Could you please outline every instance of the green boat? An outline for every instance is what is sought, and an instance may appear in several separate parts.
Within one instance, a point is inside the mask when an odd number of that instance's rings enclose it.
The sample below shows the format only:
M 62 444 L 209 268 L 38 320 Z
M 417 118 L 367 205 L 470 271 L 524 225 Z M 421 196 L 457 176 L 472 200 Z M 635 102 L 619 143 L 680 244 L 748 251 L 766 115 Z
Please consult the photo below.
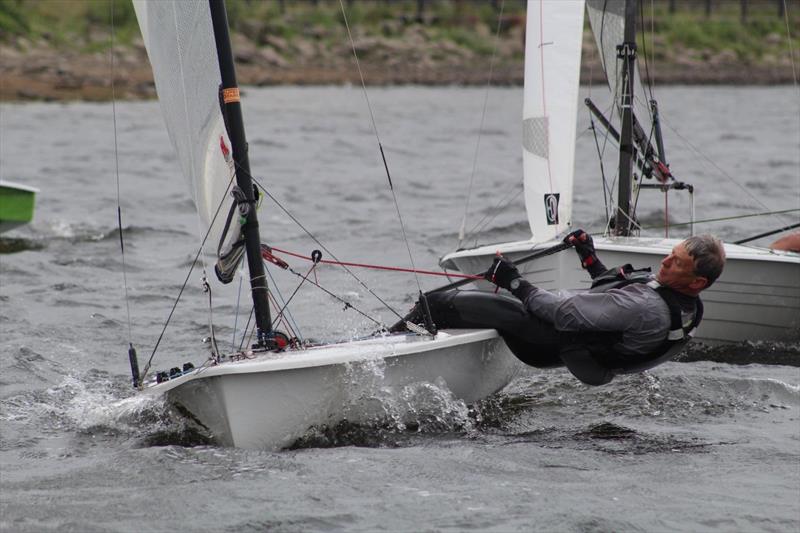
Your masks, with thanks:
M 32 220 L 34 211 L 35 197 L 39 191 L 35 188 L 7 181 L 0 181 L 0 234 L 17 227 L 28 223 Z

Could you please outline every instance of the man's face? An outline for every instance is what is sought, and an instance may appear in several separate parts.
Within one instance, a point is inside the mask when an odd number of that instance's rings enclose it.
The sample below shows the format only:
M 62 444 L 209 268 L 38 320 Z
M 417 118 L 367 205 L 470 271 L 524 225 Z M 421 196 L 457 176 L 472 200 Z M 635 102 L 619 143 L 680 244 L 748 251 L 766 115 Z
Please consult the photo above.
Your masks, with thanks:
M 656 277 L 657 281 L 663 285 L 670 287 L 680 292 L 690 293 L 697 293 L 703 289 L 709 283 L 705 277 L 696 275 L 694 261 L 682 242 L 674 247 L 672 251 L 667 257 L 662 260 L 661 265 Z

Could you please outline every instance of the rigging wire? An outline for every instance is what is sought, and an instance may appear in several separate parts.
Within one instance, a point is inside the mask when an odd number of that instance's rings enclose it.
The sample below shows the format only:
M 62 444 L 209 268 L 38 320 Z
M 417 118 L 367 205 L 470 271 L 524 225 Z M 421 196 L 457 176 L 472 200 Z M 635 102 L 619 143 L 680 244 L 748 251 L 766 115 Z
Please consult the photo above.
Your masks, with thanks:
M 599 161 L 600 161 L 601 181 L 602 185 L 605 211 L 605 219 L 606 221 L 609 217 L 608 195 L 612 193 L 607 190 L 607 179 L 605 175 L 605 170 L 602 161 L 603 156 L 601 150 L 600 143 L 599 143 L 594 119 L 591 111 L 589 111 L 590 125 L 590 129 L 592 130 Z
M 793 78 L 795 87 L 799 86 L 798 85 L 798 75 L 795 61 L 793 43 L 790 28 L 789 16 L 788 12 L 788 8 L 786 0 L 782 0 L 783 2 L 783 10 L 786 26 L 788 44 L 789 44 L 790 57 L 792 66 Z
M 284 317 L 284 312 L 287 308 L 289 304 L 300 289 L 305 281 L 307 280 L 309 275 L 315 270 L 317 264 L 313 263 L 309 270 L 305 275 L 301 275 L 302 279 L 300 283 L 296 286 L 294 290 L 287 300 L 284 302 L 278 313 L 272 322 L 271 329 L 274 329 L 274 326 Z
M 248 339 L 248 345 L 252 337 L 252 332 L 250 333 L 250 337 L 248 338 L 248 332 L 254 313 L 254 306 L 251 305 L 250 312 L 248 316 L 248 319 L 243 329 L 243 333 L 238 349 L 239 352 L 242 352 L 246 337 Z
M 677 136 L 684 142 L 684 144 L 698 156 L 703 159 L 709 164 L 722 176 L 738 187 L 752 200 L 765 210 L 771 209 L 763 203 L 760 199 L 737 181 L 714 161 L 686 138 L 666 120 L 662 117 L 662 122 Z M 787 221 L 782 221 L 776 216 L 781 224 L 785 224 Z M 781 213 L 780 211 L 775 211 L 774 214 Z
M 468 215 L 469 207 L 477 166 L 482 133 L 484 126 L 489 93 L 490 88 L 493 80 L 493 72 L 499 41 L 499 37 L 504 9 L 505 4 L 505 0 L 502 0 L 500 7 L 495 35 L 494 44 L 489 66 L 489 73 L 487 79 L 480 122 L 473 159 L 471 172 L 466 197 L 464 211 L 459 232 L 457 248 L 460 248 L 465 238 L 465 232 L 466 220 Z
M 646 36 L 644 20 L 644 7 L 643 3 L 639 3 L 640 24 L 640 30 L 642 37 L 642 55 L 644 59 L 646 79 L 646 81 L 643 81 L 640 75 L 640 80 L 643 91 L 648 90 L 650 98 L 652 101 L 654 98 L 653 92 L 654 78 L 650 73 L 649 64 L 647 53 Z M 652 38 L 654 39 L 654 33 L 651 33 Z M 652 121 L 652 113 L 650 113 L 651 119 Z M 651 25 L 652 23 L 652 14 L 651 16 Z M 653 44 L 652 48 L 655 48 Z
M 408 254 L 412 268 L 416 270 L 413 256 L 403 220 L 397 197 L 393 186 L 385 154 L 380 138 L 371 104 L 368 95 L 362 70 L 360 64 L 344 6 L 343 0 L 339 0 L 342 13 L 348 36 L 354 56 L 361 83 L 361 86 L 369 112 L 373 130 L 376 138 L 392 196 L 398 219 L 402 235 Z M 420 294 L 422 294 L 421 286 L 418 275 L 415 273 L 415 280 Z
M 378 320 L 372 317 L 351 304 L 351 303 L 327 289 L 318 283 L 318 281 L 312 280 L 295 271 L 290 268 L 290 272 L 302 278 L 306 282 L 310 283 L 320 289 L 324 292 L 344 305 L 346 309 L 352 309 L 377 325 L 381 328 L 385 329 L 385 325 Z
M 214 329 L 213 320 L 212 289 L 210 285 L 204 272 L 202 279 L 202 284 L 204 292 L 207 292 L 208 296 L 209 316 L 208 318 L 209 322 L 209 329 L 210 333 L 209 340 L 211 346 L 213 358 L 216 360 L 219 358 L 220 354 L 216 340 Z
M 191 263 L 185 279 L 182 285 L 165 322 L 146 365 L 141 375 L 141 381 L 143 382 L 151 366 L 152 361 L 174 313 L 185 289 L 188 284 L 191 274 L 203 251 L 208 237 L 227 196 L 232 184 L 235 173 L 230 178 L 226 191 L 218 205 L 207 230 L 205 234 L 194 258 Z
M 790 209 L 787 209 L 775 211 L 771 211 L 741 215 L 713 218 L 687 222 L 670 224 L 674 227 L 688 226 L 694 224 L 698 224 L 742 219 L 763 216 L 773 216 L 781 214 L 786 214 L 796 212 L 800 212 L 800 208 L 794 208 Z M 639 228 L 645 230 L 653 229 L 657 229 L 661 227 L 659 224 L 655 226 L 644 226 Z
M 516 194 L 518 189 L 523 186 L 522 180 L 512 184 L 507 191 L 493 207 L 489 209 L 487 213 L 473 226 L 467 234 L 476 236 L 475 242 L 477 243 L 477 234 L 481 232 L 509 205 L 517 198 Z
M 113 123 L 114 154 L 116 183 L 117 214 L 124 289 L 127 320 L 128 338 L 129 346 L 132 347 L 132 332 L 130 303 L 127 276 L 127 268 L 124 247 L 122 217 L 120 184 L 119 163 L 118 134 L 115 89 L 115 61 L 114 57 L 115 51 L 116 38 L 114 19 L 114 1 L 110 2 L 111 16 L 111 48 L 110 52 L 111 84 L 111 96 Z
M 653 69 L 654 73 L 652 77 L 649 74 L 649 69 L 648 72 L 648 78 L 650 82 L 651 86 L 651 100 L 652 98 L 652 90 L 655 86 L 655 58 L 656 60 L 655 51 L 655 3 L 654 5 L 655 0 L 651 0 L 650 4 L 651 18 L 650 16 L 651 30 L 651 45 L 652 55 L 651 60 L 653 64 Z M 645 52 L 645 59 L 646 57 L 646 50 Z M 641 23 L 644 25 L 644 22 Z
M 251 179 L 262 192 L 275 203 L 275 205 L 295 223 L 300 229 L 329 255 L 338 261 L 337 256 L 332 252 L 309 230 L 274 196 L 262 185 L 258 179 L 251 174 L 247 173 Z M 351 270 L 345 266 L 342 266 L 346 272 L 383 305 L 387 309 L 401 319 L 402 315 L 392 307 L 368 286 Z M 237 165 L 237 171 L 246 172 L 246 171 Z
M 264 261 L 265 269 L 266 274 L 269 276 L 271 283 L 270 287 L 271 287 L 270 293 L 275 292 L 278 297 L 272 296 L 274 300 L 278 301 L 278 299 L 281 303 L 286 302 L 274 277 L 272 274 L 269 261 Z M 294 330 L 294 335 L 302 341 L 302 336 L 300 333 L 300 329 L 296 321 L 288 308 L 286 308 L 285 315 L 288 319 L 287 323 L 291 323 L 290 329 Z
M 239 284 L 237 293 L 236 310 L 234 321 L 231 346 L 235 350 L 236 344 L 236 336 L 237 330 L 241 296 L 243 280 L 243 264 L 239 269 Z

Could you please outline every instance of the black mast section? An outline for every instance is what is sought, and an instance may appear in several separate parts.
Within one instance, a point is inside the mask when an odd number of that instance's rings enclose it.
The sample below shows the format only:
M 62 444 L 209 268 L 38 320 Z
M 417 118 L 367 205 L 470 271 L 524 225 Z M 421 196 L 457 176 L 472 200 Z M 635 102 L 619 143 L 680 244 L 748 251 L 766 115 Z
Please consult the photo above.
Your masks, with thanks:
M 272 331 L 265 272 L 262 260 L 258 220 L 256 214 L 256 193 L 252 181 L 248 156 L 248 147 L 245 134 L 238 88 L 228 26 L 228 22 L 224 0 L 208 0 L 213 27 L 222 82 L 223 105 L 236 168 L 237 185 L 243 191 L 250 206 L 243 229 L 252 293 L 259 345 L 264 345 L 265 337 L 269 337 Z
M 624 42 L 617 47 L 618 57 L 622 62 L 622 92 L 620 105 L 622 110 L 619 164 L 617 211 L 615 221 L 615 235 L 626 236 L 630 234 L 632 214 L 630 212 L 634 147 L 633 140 L 634 117 L 633 110 L 634 70 L 636 58 L 636 26 L 637 4 L 636 0 L 626 0 Z

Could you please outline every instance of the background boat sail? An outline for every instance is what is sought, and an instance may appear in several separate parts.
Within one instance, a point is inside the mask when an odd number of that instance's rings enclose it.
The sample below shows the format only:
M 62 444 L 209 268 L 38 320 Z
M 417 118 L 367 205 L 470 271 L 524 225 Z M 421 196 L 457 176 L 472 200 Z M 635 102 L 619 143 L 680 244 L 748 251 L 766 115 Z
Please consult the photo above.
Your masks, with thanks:
M 580 38 L 583 26 L 574 23 L 582 17 L 584 2 L 564 2 L 557 0 L 528 0 L 522 147 L 524 159 L 523 176 L 526 209 L 531 230 L 530 240 L 500 243 L 460 250 L 443 256 L 440 266 L 464 272 L 484 272 L 498 251 L 513 260 L 556 246 L 567 230 L 581 225 L 571 219 L 574 152 L 561 147 L 564 143 L 574 147 L 578 80 L 576 74 L 581 55 Z M 614 209 L 604 236 L 594 238 L 598 253 L 607 266 L 630 264 L 657 269 L 660 262 L 681 239 L 636 236 L 638 229 L 632 198 L 636 187 L 644 189 L 643 177 L 665 170 L 659 166 L 665 149 L 661 145 L 654 147 L 649 139 L 658 140 L 657 118 L 651 122 L 652 109 L 632 92 L 642 86 L 635 60 L 635 23 L 640 11 L 636 0 L 586 0 L 586 8 L 618 115 L 607 118 L 609 134 L 620 136 L 619 144 L 626 148 L 615 162 L 618 185 L 617 196 L 608 198 Z M 748 340 L 782 341 L 800 339 L 800 255 L 726 243 L 727 265 L 721 278 L 702 294 L 706 312 L 696 338 L 709 342 L 736 342 Z M 588 289 L 589 279 L 572 253 L 547 256 L 520 267 L 524 277 L 536 285 L 548 289 Z M 654 187 L 666 189 L 688 187 L 667 176 Z M 620 58 L 619 49 L 629 51 L 628 62 Z M 622 121 L 621 133 L 614 128 L 610 121 Z M 538 132 L 532 136 L 530 124 L 537 124 Z M 568 91 L 556 83 L 570 84 Z
M 348 376 L 358 364 L 381 364 L 385 387 L 401 387 L 418 381 L 444 383 L 454 396 L 470 403 L 496 392 L 509 383 L 518 368 L 516 360 L 494 330 L 456 330 L 427 334 L 378 335 L 367 339 L 330 345 L 308 346 L 297 344 L 275 352 L 275 335 L 267 306 L 259 322 L 259 337 L 254 349 L 226 356 L 216 352 L 204 365 L 159 373 L 141 386 L 146 394 L 162 395 L 179 407 L 222 445 L 272 449 L 290 445 L 311 427 L 338 423 L 348 396 Z M 203 244 L 215 248 L 216 271 L 221 281 L 229 281 L 246 248 L 256 314 L 267 299 L 254 201 L 228 31 L 223 0 L 191 0 L 151 2 L 136 0 L 134 4 L 154 74 L 162 112 L 200 218 Z M 358 414 L 349 409 L 350 421 L 357 422 Z M 138 370 L 134 369 L 134 381 L 139 381 Z

